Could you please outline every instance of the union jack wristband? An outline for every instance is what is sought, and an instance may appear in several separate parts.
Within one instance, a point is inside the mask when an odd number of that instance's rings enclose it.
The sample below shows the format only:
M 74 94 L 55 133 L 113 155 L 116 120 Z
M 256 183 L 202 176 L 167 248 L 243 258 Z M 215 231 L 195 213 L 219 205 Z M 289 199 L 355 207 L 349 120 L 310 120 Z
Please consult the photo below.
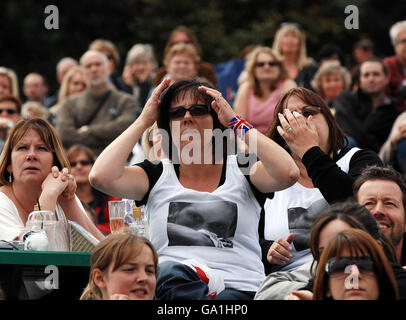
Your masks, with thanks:
M 251 129 L 255 127 L 254 126 L 241 117 L 237 115 L 231 119 L 228 125 L 228 127 L 234 131 L 235 135 L 240 136 L 238 137 L 243 138 L 246 132 Z

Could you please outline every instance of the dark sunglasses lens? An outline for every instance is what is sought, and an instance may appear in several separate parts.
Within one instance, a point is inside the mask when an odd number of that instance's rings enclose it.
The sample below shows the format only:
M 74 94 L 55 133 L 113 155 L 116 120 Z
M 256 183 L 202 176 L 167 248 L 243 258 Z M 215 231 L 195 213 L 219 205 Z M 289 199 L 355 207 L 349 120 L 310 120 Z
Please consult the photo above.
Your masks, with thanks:
M 329 263 L 328 274 L 332 277 L 336 277 L 344 275 L 349 273 L 349 266 L 356 265 L 360 272 L 366 274 L 370 274 L 374 272 L 374 264 L 370 257 L 345 257 L 338 260 L 339 261 L 334 261 Z
M 178 107 L 176 108 L 169 109 L 169 114 L 168 114 L 170 119 L 183 118 L 186 112 L 186 109 L 182 107 Z
M 16 110 L 12 109 L 0 109 L 0 114 L 4 112 L 2 111 L 6 111 L 9 115 L 15 114 L 16 112 Z
M 207 105 L 193 105 L 188 111 L 194 116 L 198 116 L 205 115 L 209 113 L 209 109 Z

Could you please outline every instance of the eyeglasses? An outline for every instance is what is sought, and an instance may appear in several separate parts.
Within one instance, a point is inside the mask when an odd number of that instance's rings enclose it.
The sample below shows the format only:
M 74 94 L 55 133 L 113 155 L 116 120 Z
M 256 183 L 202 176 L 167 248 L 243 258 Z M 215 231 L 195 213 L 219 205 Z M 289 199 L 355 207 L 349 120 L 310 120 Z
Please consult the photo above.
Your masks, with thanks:
M 14 109 L 1 109 L 0 107 L 0 114 L 4 112 L 3 111 L 7 112 L 9 115 L 12 115 L 16 113 L 16 110 Z
M 70 166 L 72 167 L 76 167 L 79 162 L 82 166 L 85 166 L 93 164 L 93 161 L 91 160 L 81 160 L 79 161 L 74 161 L 70 162 Z
M 280 65 L 279 62 L 273 61 L 268 61 L 266 62 L 258 62 L 255 64 L 257 68 L 258 67 L 264 67 L 266 64 L 271 67 L 274 66 L 278 66 Z
M 190 106 L 190 108 L 186 108 L 182 106 L 177 107 L 169 109 L 169 119 L 173 119 L 182 118 L 184 117 L 187 111 L 189 111 L 192 116 L 201 116 L 206 115 L 210 113 L 210 107 L 209 105 L 201 104 L 197 104 Z
M 326 265 L 326 271 L 329 277 L 334 278 L 338 278 L 347 276 L 350 272 L 351 266 L 356 265 L 360 273 L 364 275 L 371 276 L 375 275 L 375 269 L 373 260 L 368 256 L 363 256 L 361 257 L 341 257 L 337 260 L 334 258 L 329 259 Z

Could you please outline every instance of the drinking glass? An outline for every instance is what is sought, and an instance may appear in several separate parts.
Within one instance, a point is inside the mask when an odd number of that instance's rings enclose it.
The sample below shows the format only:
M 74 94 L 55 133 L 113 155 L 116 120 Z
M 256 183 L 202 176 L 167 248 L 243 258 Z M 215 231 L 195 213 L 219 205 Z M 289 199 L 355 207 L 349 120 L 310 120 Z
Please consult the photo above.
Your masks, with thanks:
M 123 231 L 124 227 L 124 219 L 125 215 L 126 203 L 123 199 L 118 201 L 110 201 L 108 202 L 109 214 L 110 225 L 111 233 L 119 233 Z

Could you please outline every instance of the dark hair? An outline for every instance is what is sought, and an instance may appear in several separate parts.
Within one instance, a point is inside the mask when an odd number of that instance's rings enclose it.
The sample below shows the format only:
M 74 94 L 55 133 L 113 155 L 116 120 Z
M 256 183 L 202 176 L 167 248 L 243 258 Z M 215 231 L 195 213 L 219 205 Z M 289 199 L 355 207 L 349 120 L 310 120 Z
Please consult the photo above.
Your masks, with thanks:
M 319 51 L 318 50 L 316 61 L 320 62 L 325 59 L 328 59 L 335 54 L 337 54 L 339 60 L 341 64 L 341 65 L 345 65 L 344 56 L 343 52 L 340 48 L 340 47 L 333 43 L 328 43 L 324 45 L 323 45 Z
M 402 200 L 403 206 L 406 210 L 406 185 L 404 180 L 401 174 L 393 168 L 389 167 L 369 166 L 363 170 L 361 174 L 355 181 L 353 185 L 353 193 L 356 199 L 358 198 L 357 194 L 361 186 L 366 182 L 370 180 L 385 180 L 394 182 L 398 185 L 402 193 Z
M 277 115 L 279 113 L 283 113 L 283 110 L 286 106 L 290 97 L 294 96 L 311 106 L 319 107 L 321 114 L 323 114 L 327 122 L 329 129 L 329 147 L 328 154 L 333 153 L 333 155 L 348 144 L 345 134 L 339 126 L 326 102 L 317 93 L 302 87 L 298 87 L 291 89 L 282 96 L 275 107 L 274 117 L 266 134 L 269 137 L 289 152 L 289 150 L 284 140 L 277 131 L 277 126 L 280 125 L 279 119 Z
M 398 289 L 393 270 L 389 262 L 382 249 L 371 235 L 362 230 L 356 229 L 350 229 L 341 232 L 332 239 L 331 239 L 321 255 L 319 264 L 315 278 L 313 290 L 314 295 L 312 299 L 317 300 L 326 299 L 329 286 L 329 279 L 325 267 L 330 258 L 340 258 L 344 250 L 349 250 L 351 256 L 356 256 L 361 255 L 370 257 L 374 263 L 374 271 L 378 285 L 379 291 L 378 300 L 395 300 L 399 299 Z
M 166 55 L 169 50 L 174 44 L 172 41 L 172 39 L 176 33 L 182 33 L 186 34 L 190 41 L 193 46 L 195 47 L 198 54 L 200 57 L 202 54 L 202 49 L 196 36 L 194 32 L 189 28 L 183 25 L 179 25 L 181 26 L 176 27 L 171 33 L 164 49 L 164 56 Z
M 177 150 L 172 139 L 170 127 L 169 110 L 171 106 L 172 102 L 180 100 L 189 95 L 194 99 L 210 106 L 210 113 L 213 119 L 213 130 L 218 129 L 223 130 L 227 129 L 220 122 L 216 113 L 211 106 L 213 99 L 212 97 L 198 90 L 199 86 L 205 86 L 214 89 L 212 85 L 208 83 L 197 81 L 199 80 L 182 80 L 184 81 L 179 81 L 173 84 L 164 91 L 161 96 L 157 122 L 158 128 L 165 130 L 168 134 L 169 141 L 165 141 L 165 135 L 163 135 L 162 148 L 165 154 L 172 160 L 174 156 L 178 157 L 177 153 L 176 155 L 171 152 Z M 223 143 L 223 156 L 227 149 L 227 145 Z M 213 138 L 213 144 L 215 143 L 214 136 Z
M 368 59 L 363 62 L 362 63 L 361 65 L 367 62 L 375 62 L 379 63 L 382 67 L 382 69 L 385 75 L 388 76 L 388 70 L 386 66 L 383 62 L 383 60 L 377 57 L 372 57 Z M 360 77 L 361 75 L 361 71 L 359 75 Z

